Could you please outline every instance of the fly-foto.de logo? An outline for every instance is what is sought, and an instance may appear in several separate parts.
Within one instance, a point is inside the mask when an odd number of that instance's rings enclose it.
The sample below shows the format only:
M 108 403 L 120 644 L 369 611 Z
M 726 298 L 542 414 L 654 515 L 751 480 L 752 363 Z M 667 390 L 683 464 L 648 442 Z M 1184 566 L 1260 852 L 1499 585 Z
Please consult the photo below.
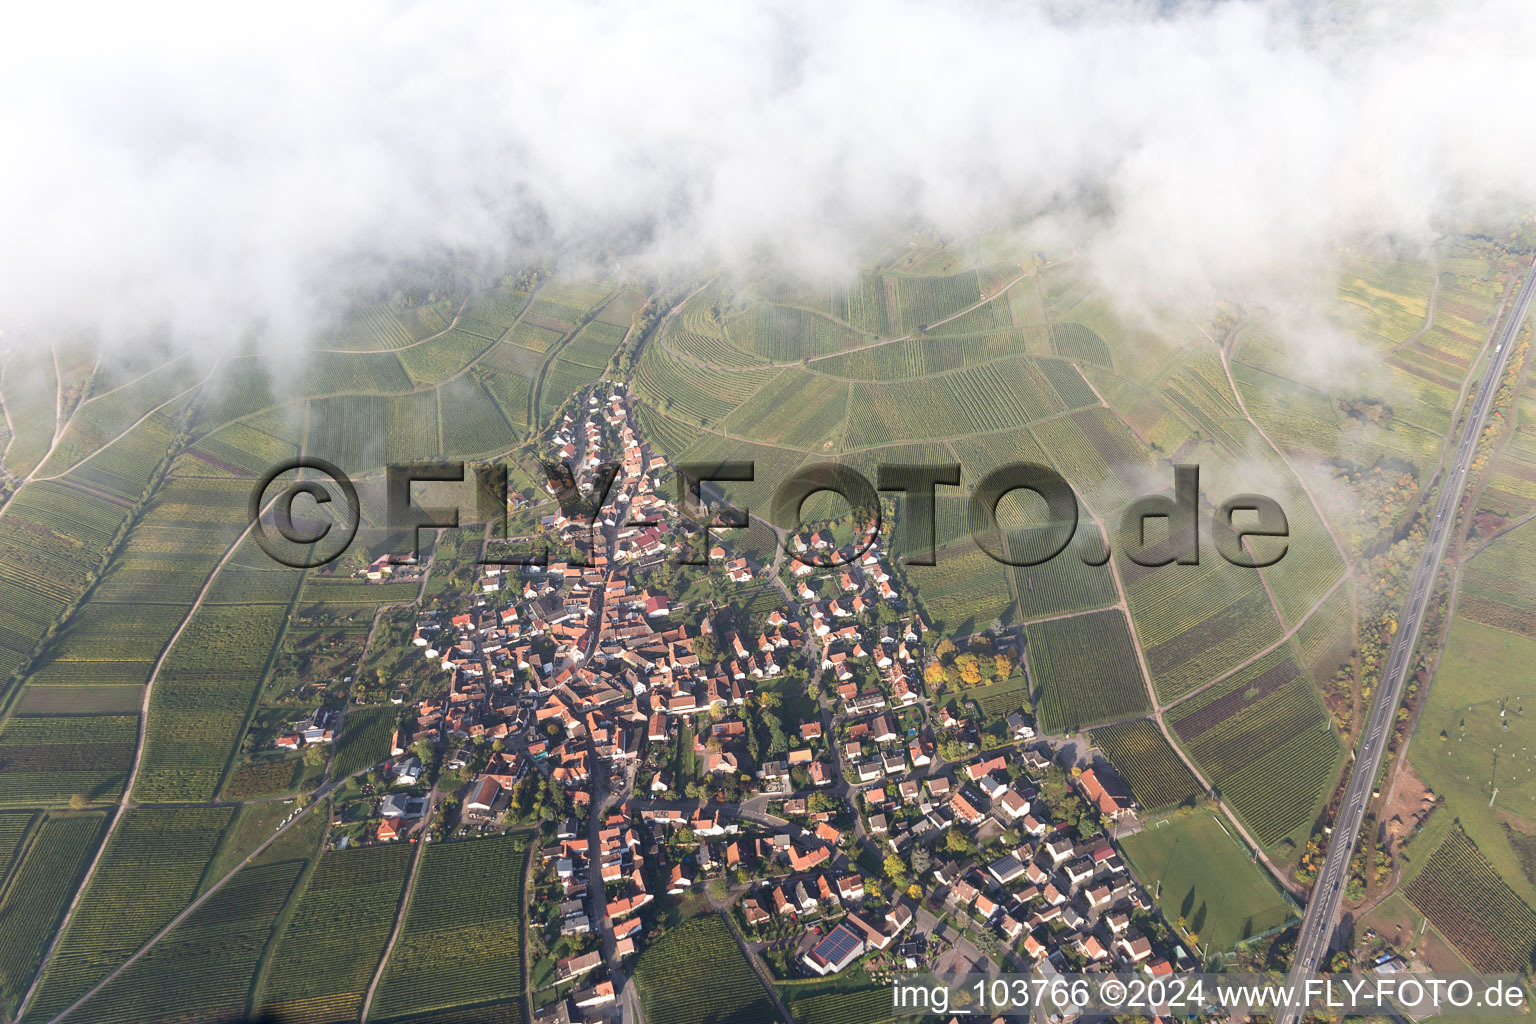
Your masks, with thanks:
M 824 462 L 803 467 L 774 487 L 764 519 L 780 528 L 787 556 L 802 564 L 830 568 L 854 562 L 880 537 L 887 523 L 881 495 L 888 495 L 896 514 L 894 536 L 906 566 L 938 565 L 938 502 L 962 484 L 960 464 L 891 464 L 878 467 L 875 482 L 844 463 Z M 1203 519 L 1216 554 L 1234 566 L 1259 569 L 1279 563 L 1289 549 L 1289 523 L 1283 507 L 1272 498 L 1252 493 L 1233 494 L 1218 504 L 1201 499 L 1198 465 L 1174 465 L 1172 491 L 1138 498 L 1121 511 L 1116 542 L 1129 560 L 1146 567 L 1200 564 Z M 578 527 L 590 543 L 603 531 L 637 527 L 660 529 L 682 525 L 702 535 L 703 545 L 678 545 L 674 557 L 679 564 L 705 565 L 714 533 L 747 527 L 755 510 L 723 503 L 720 485 L 759 483 L 754 461 L 682 463 L 671 468 L 675 499 L 660 510 L 674 516 L 672 524 L 649 502 L 643 517 L 629 517 L 635 493 L 622 485 L 625 468 L 610 462 L 584 468 L 579 477 L 569 464 L 543 462 L 546 492 L 560 510 L 549 517 Z M 349 550 L 364 516 L 358 488 L 338 466 L 323 459 L 305 456 L 273 467 L 251 491 L 249 509 L 256 539 L 271 557 L 285 565 L 306 568 L 329 564 Z M 1080 500 L 1067 480 L 1047 465 L 1018 461 L 982 475 L 964 499 L 967 535 L 988 557 L 1011 566 L 1037 566 L 1063 555 L 1081 528 Z M 507 467 L 496 462 L 469 467 L 459 460 L 394 464 L 385 468 L 380 509 L 369 509 L 369 520 L 412 535 L 410 558 L 419 557 L 421 530 L 508 523 L 510 487 Z M 812 496 L 830 491 L 848 504 L 854 537 L 842 544 L 792 544 L 804 528 L 803 507 Z M 545 565 L 551 557 L 548 543 L 535 537 L 487 549 L 479 564 Z M 1013 495 L 1032 495 L 1045 514 L 1027 529 L 1007 529 L 1000 520 L 1000 505 Z M 1089 566 L 1104 565 L 1112 555 L 1108 532 L 1097 544 L 1081 546 L 1076 556 Z M 474 485 L 469 502 L 425 505 L 417 500 L 417 485 L 430 490 L 433 500 L 462 496 L 465 484 Z

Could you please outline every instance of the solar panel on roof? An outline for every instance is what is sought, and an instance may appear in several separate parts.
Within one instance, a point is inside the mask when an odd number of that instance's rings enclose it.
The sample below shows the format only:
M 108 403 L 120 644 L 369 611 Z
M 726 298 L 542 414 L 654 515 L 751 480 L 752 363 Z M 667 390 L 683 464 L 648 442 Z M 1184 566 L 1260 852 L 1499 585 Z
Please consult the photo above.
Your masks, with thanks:
M 856 949 L 862 940 L 855 932 L 844 924 L 840 924 L 829 933 L 813 950 L 813 954 L 826 962 L 837 963 Z

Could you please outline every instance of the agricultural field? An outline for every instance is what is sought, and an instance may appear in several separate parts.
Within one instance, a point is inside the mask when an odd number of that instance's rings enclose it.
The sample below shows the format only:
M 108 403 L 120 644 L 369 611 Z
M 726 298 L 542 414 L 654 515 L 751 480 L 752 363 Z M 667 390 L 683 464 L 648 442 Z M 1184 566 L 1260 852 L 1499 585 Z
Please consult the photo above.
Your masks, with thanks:
M 282 604 L 204 605 L 196 612 L 167 657 L 151 696 L 144 757 L 133 796 L 142 802 L 211 800 L 240 740 L 289 610 Z
M 1406 897 L 1477 971 L 1522 973 L 1528 970 L 1536 953 L 1536 913 L 1510 889 L 1460 828 L 1453 830 L 1406 889 Z
M 190 1022 L 248 1019 L 250 988 L 277 917 L 288 902 L 305 864 L 302 858 L 253 864 L 238 874 L 143 956 L 71 1014 L 68 1020 L 104 1024 L 133 1024 L 146 1020 Z
M 1154 890 L 1154 899 L 1166 918 L 1187 933 L 1197 934 L 1200 948 L 1209 953 L 1228 951 L 1243 941 L 1290 923 L 1297 916 L 1276 885 L 1212 811 L 1202 810 L 1151 823 L 1140 832 L 1121 841 L 1122 848 L 1137 877 Z
M 6 420 L 14 433 L 7 438 L 3 453 L 3 468 L 17 478 L 31 472 L 46 454 L 53 440 L 57 424 L 57 409 L 60 387 L 51 347 L 29 346 L 10 352 L 0 372 L 0 399 L 8 413 Z
M 61 804 L 77 793 L 92 801 L 113 799 L 120 795 L 132 764 L 138 728 L 136 715 L 59 715 L 13 717 L 0 725 L 0 774 L 6 782 L 0 789 L 0 803 L 11 805 Z
M 340 779 L 377 764 L 389 756 L 398 715 L 394 706 L 348 708 L 331 766 L 331 777 Z
M 915 596 L 935 627 L 950 635 L 965 635 L 985 628 L 995 617 L 1011 622 L 1012 612 L 1006 568 L 975 545 L 968 545 L 939 550 L 933 567 L 916 567 L 907 574 Z
M 1408 755 L 1415 769 L 1445 805 L 1441 813 L 1453 815 L 1481 853 L 1527 902 L 1536 902 L 1536 890 L 1528 886 L 1502 824 L 1512 814 L 1516 820 L 1529 820 L 1536 812 L 1536 762 L 1531 749 L 1536 742 L 1536 688 L 1525 683 L 1525 675 L 1536 656 L 1536 640 L 1479 622 L 1461 613 L 1458 598 L 1458 613 L 1453 620 L 1434 680 L 1423 703 L 1419 725 Z
M 1141 566 L 1117 554 L 1122 581 L 1157 694 L 1166 703 L 1206 683 L 1280 640 L 1284 633 L 1255 570 L 1231 565 L 1210 551 L 1195 565 L 1170 564 L 1153 568 Z
M 37 819 L 36 813 L 32 811 L 0 812 L 0 891 L 2 891 L 19 852 L 31 835 L 33 826 Z
M 1096 566 L 1087 563 L 1102 558 L 1105 542 L 1103 532 L 1084 519 L 1080 519 L 1078 529 L 1072 540 L 1060 554 L 1039 566 L 1006 566 L 1011 593 L 1014 598 L 1017 618 L 1022 621 L 1101 608 L 1117 603 L 1113 573 L 1108 564 Z M 1006 549 L 1013 558 L 1022 559 L 1031 551 L 1039 552 L 1041 545 L 1051 543 L 1048 529 L 1012 530 L 1004 535 Z
M 497 837 L 433 844 L 426 849 L 401 933 L 385 967 L 371 1012 L 380 1020 L 490 1001 L 523 988 L 521 950 L 525 870 L 531 839 L 528 834 L 516 833 Z M 453 985 L 437 984 L 444 978 L 453 978 Z
M 1236 811 L 1259 842 L 1268 847 L 1310 826 L 1323 798 L 1336 778 L 1341 747 L 1310 683 L 1286 648 L 1282 647 L 1167 711 L 1167 718 L 1182 746 L 1191 754 L 1227 806 Z
M 1536 522 L 1528 522 L 1492 540 L 1464 565 L 1460 579 L 1457 606 L 1458 614 L 1487 625 L 1536 639 L 1536 589 L 1531 588 L 1529 567 L 1536 563 Z
M 231 807 L 215 808 L 141 809 L 129 811 L 115 830 L 46 971 L 28 1014 L 45 1020 L 82 995 L 162 928 L 197 895 L 206 869 L 234 815 Z
M 1035 689 L 1034 697 L 1044 731 L 1055 733 L 1072 732 L 1088 724 L 1124 718 L 1150 709 L 1146 689 L 1124 613 L 1116 609 L 1029 624 L 1025 628 L 1026 655 Z
M 414 849 L 408 846 L 377 846 L 353 851 L 326 851 L 304 884 L 293 913 L 267 959 L 256 1004 L 257 1013 L 287 1022 L 319 1024 L 355 1018 L 390 935 Z
M 99 813 L 88 815 L 44 818 L 5 877 L 0 905 L 0 983 L 0 1009 L 9 1019 L 14 1013 L 41 960 L 74 891 L 91 858 L 105 826 L 105 817 Z M 5 815 L 8 835 L 14 836 L 16 816 Z M 14 846 L 7 863 L 17 855 Z
M 774 1008 L 763 985 L 738 947 L 724 921 L 712 914 L 691 919 L 671 930 L 643 951 L 633 970 L 644 1018 L 674 1024 L 757 1024 L 774 1018 Z
M 1140 719 L 1092 730 L 1092 741 L 1103 753 L 1130 788 L 1133 798 L 1144 811 L 1152 812 L 1195 801 L 1204 794 L 1198 781 L 1151 720 Z
M 775 986 L 781 999 L 799 1024 L 886 1024 L 895 1020 L 910 1021 L 919 1018 L 909 1010 L 898 1014 L 893 1009 L 892 989 L 887 985 L 877 984 L 861 975 L 865 984 L 840 976 L 825 981 L 779 984 Z

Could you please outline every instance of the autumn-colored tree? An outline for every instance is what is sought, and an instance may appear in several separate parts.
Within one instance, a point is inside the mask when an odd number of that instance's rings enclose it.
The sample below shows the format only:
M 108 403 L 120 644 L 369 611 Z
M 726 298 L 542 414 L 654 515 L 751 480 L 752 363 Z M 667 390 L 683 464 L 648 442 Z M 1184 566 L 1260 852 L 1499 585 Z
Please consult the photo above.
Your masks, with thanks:
M 967 685 L 973 686 L 981 682 L 982 674 L 978 658 L 975 654 L 966 653 L 958 656 L 955 660 L 955 665 L 960 671 L 961 681 Z
M 936 687 L 942 685 L 945 680 L 945 671 L 944 667 L 941 663 L 934 661 L 927 666 L 924 672 L 924 678 L 926 683 L 931 687 Z
M 957 648 L 953 641 L 948 638 L 944 638 L 938 644 L 935 649 L 936 656 L 942 661 L 947 661 L 956 654 Z
M 1015 666 L 1012 656 L 1006 653 L 1000 652 L 993 657 L 994 677 L 998 679 L 1007 679 L 1013 672 Z

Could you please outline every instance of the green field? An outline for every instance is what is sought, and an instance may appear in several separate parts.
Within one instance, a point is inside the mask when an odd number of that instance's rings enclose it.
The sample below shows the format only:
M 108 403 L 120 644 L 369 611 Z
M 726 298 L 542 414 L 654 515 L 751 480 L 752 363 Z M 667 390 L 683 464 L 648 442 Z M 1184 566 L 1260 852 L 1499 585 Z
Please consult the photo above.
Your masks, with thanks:
M 1520 675 L 1536 656 L 1535 640 L 1456 615 L 1433 683 L 1429 689 L 1409 755 L 1412 765 L 1445 805 L 1443 812 L 1454 816 L 1483 856 L 1526 902 L 1536 902 L 1536 891 L 1524 877 L 1518 856 L 1510 846 L 1500 820 L 1509 813 L 1524 821 L 1536 815 L 1536 765 L 1528 748 L 1536 739 L 1536 687 L 1521 685 Z
M 1281 648 L 1166 712 L 1166 717 L 1180 743 L 1192 755 L 1225 803 L 1237 812 L 1258 841 L 1267 847 L 1310 826 L 1326 791 L 1336 778 L 1341 747 L 1310 683 L 1286 648 Z
M 775 1012 L 766 990 L 737 945 L 724 921 L 714 914 L 691 919 L 668 932 L 643 951 L 633 971 L 645 1019 L 678 1024 L 757 1024 L 775 1019 Z
M 1151 708 L 1124 614 L 1116 609 L 1030 624 L 1025 627 L 1026 654 L 1035 688 L 1035 702 L 1041 713 L 1044 730 L 1055 733 L 1076 731 L 1082 726 L 1126 717 Z
M 1197 933 L 1202 950 L 1226 951 L 1242 941 L 1288 923 L 1296 917 L 1279 890 L 1233 835 L 1227 832 L 1213 811 L 1199 811 L 1167 819 L 1164 825 L 1150 819 L 1142 831 L 1121 841 L 1122 848 L 1136 876 L 1155 891 L 1157 904 L 1170 923 L 1182 918 L 1188 931 Z

